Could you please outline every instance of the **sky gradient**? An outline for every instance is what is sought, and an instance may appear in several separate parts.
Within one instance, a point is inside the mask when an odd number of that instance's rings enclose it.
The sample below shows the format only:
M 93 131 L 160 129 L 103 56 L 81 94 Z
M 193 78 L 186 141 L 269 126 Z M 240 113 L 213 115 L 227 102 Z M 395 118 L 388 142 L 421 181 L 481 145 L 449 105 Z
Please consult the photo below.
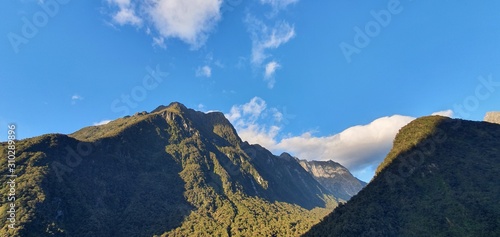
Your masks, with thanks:
M 287 151 L 303 159 L 334 160 L 346 166 L 358 177 L 366 181 L 370 180 L 376 167 L 386 155 L 399 128 L 415 118 L 435 113 L 472 120 L 482 120 L 486 111 L 500 111 L 500 3 L 496 1 L 449 1 L 397 0 L 364 2 L 347 0 L 315 2 L 299 0 L 158 0 L 152 1 L 134 0 L 73 1 L 69 0 L 19 0 L 2 2 L 0 28 L 0 123 L 0 141 L 7 140 L 7 124 L 16 123 L 19 139 L 50 133 L 71 133 L 83 127 L 94 125 L 177 101 L 197 110 L 223 112 L 234 125 L 244 140 L 261 144 L 276 153 Z

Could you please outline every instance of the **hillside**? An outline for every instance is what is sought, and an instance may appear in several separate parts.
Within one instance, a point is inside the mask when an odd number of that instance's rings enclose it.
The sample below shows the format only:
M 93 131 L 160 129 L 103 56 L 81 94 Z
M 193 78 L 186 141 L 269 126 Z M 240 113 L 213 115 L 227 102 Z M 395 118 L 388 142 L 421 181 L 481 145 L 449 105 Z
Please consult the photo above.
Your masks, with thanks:
M 307 230 L 337 205 L 336 199 L 292 158 L 273 155 L 264 148 L 241 141 L 235 130 L 222 113 L 203 113 L 189 109 L 177 102 L 167 106 L 161 106 L 150 113 L 145 112 L 115 120 L 105 125 L 87 127 L 69 135 L 53 134 L 17 141 L 16 182 L 17 230 L 8 229 L 5 222 L 0 231 L 0 235 L 19 236 L 162 236 L 298 236 Z M 8 181 L 6 159 L 1 159 L 0 164 L 0 178 L 3 184 Z M 9 203 L 2 198 L 0 217 L 5 220 Z M 7 143 L 0 143 L 1 153 L 5 154 Z M 8 193 L 7 186 L 2 186 L 1 193 Z
M 314 176 L 314 178 L 334 196 L 342 199 L 346 201 L 359 192 L 366 184 L 366 183 L 358 179 L 351 174 L 349 170 L 340 164 L 331 160 L 327 161 L 313 161 L 299 160 L 300 165 L 307 171 Z
M 338 207 L 320 223 L 303 236 L 500 236 L 500 185 L 498 181 L 500 174 L 500 126 L 496 124 L 458 120 L 434 116 L 417 119 L 401 129 L 394 142 L 394 146 L 378 169 L 376 177 L 361 191 L 347 203 Z

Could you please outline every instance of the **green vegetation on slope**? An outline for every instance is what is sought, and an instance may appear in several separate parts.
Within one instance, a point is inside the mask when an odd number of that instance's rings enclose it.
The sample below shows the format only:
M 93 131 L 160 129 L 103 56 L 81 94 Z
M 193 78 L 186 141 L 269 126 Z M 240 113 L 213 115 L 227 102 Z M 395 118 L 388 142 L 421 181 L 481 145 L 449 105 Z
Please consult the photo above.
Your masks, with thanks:
M 376 176 L 371 183 L 344 205 L 338 207 L 319 224 L 313 227 L 305 236 L 480 236 L 500 236 L 500 185 L 498 181 L 500 174 L 500 126 L 488 123 L 457 120 L 434 116 L 417 119 L 401 129 L 395 140 L 393 149 L 379 168 Z
M 18 141 L 17 176 L 17 230 L 7 229 L 7 222 L 0 228 L 0 235 L 21 236 L 209 236 L 297 236 L 305 232 L 336 205 L 335 199 L 325 194 L 318 183 L 303 170 L 293 170 L 299 163 L 280 159 L 264 149 L 241 142 L 234 129 L 221 113 L 205 114 L 188 109 L 178 103 L 157 109 L 151 114 L 144 113 L 114 121 L 106 125 L 85 128 L 69 136 L 54 134 Z M 0 164 L 0 182 L 7 183 L 6 159 L 1 159 Z M 3 198 L 0 202 L 0 218 L 6 219 L 7 201 Z M 0 151 L 5 154 L 6 143 L 0 143 Z M 1 193 L 7 193 L 7 186 L 2 186 Z

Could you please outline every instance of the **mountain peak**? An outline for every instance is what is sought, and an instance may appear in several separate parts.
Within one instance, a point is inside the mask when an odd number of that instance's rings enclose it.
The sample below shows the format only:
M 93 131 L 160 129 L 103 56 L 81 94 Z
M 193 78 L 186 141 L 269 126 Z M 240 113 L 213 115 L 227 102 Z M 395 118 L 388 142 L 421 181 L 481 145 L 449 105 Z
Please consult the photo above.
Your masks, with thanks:
M 295 158 L 293 156 L 286 152 L 283 152 L 279 157 L 286 160 L 295 160 Z
M 353 176 L 347 168 L 336 162 L 331 160 L 325 161 L 316 161 L 298 160 L 299 164 L 317 180 L 321 184 L 330 192 L 336 197 L 340 198 L 344 200 L 349 200 L 353 196 L 357 194 L 366 184 Z
M 21 219 L 19 233 L 8 236 L 46 236 L 49 232 L 59 236 L 150 236 L 163 234 L 169 236 L 297 236 L 305 231 L 337 205 L 336 199 L 288 154 L 277 157 L 263 147 L 242 142 L 234 128 L 221 112 L 206 113 L 187 108 L 176 101 L 167 106 L 161 106 L 149 113 L 143 112 L 117 119 L 103 126 L 90 126 L 68 135 L 48 135 L 24 140 L 18 146 L 20 179 L 30 181 L 17 189 L 20 200 L 28 200 L 28 204 L 19 206 L 19 213 L 26 213 L 30 217 Z M 0 143 L 0 151 L 7 150 L 8 143 Z M 0 235 L 4 235 L 7 228 L 5 224 L 0 230 Z M 7 176 L 1 175 L 2 182 L 7 182 Z
M 159 112 L 167 109 L 173 111 L 181 112 L 182 111 L 187 111 L 188 109 L 186 106 L 179 102 L 171 102 L 169 105 L 165 106 L 166 105 L 161 105 L 157 107 L 157 108 L 150 112 L 152 113 Z
M 386 167 L 396 159 L 398 155 L 413 148 L 413 146 L 442 130 L 441 126 L 447 121 L 453 121 L 449 118 L 440 116 L 426 116 L 414 120 L 402 128 L 400 130 L 396 136 L 393 143 L 393 147 L 381 164 L 377 167 L 376 172 L 376 176 Z
M 430 116 L 414 120 L 400 130 L 394 141 L 393 148 L 378 169 L 377 174 L 367 186 L 344 205 L 340 206 L 320 223 L 311 229 L 305 236 L 499 236 L 500 230 L 495 220 L 500 216 L 498 176 L 500 172 L 500 154 L 499 125 L 495 124 L 454 119 L 437 116 Z
M 495 123 L 500 124 L 500 111 L 497 111 L 493 112 L 487 112 L 485 116 L 484 121 L 492 123 Z

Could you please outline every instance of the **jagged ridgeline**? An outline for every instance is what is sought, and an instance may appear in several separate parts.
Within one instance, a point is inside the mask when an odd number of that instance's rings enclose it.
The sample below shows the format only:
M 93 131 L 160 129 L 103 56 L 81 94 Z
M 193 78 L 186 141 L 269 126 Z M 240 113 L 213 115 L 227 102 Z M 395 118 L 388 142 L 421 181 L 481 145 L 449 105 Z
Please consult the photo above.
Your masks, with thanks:
M 466 121 L 434 116 L 417 119 L 401 129 L 394 142 L 393 148 L 379 167 L 375 178 L 362 190 L 347 203 L 338 207 L 319 224 L 312 228 L 305 236 L 459 236 L 500 236 L 500 125 L 491 123 Z
M 337 200 L 292 158 L 285 156 L 275 156 L 262 147 L 242 142 L 235 130 L 222 113 L 215 112 L 207 114 L 188 109 L 177 102 L 167 106 L 162 106 L 149 113 L 145 112 L 115 120 L 105 125 L 87 127 L 69 135 L 53 134 L 17 141 L 17 184 L 16 188 L 17 230 L 8 229 L 6 222 L 0 230 L 0 235 L 19 236 L 196 236 L 298 236 L 306 231 L 334 208 L 337 204 Z M 2 184 L 7 182 L 6 159 L 0 159 Z M 0 217 L 5 221 L 8 203 L 2 198 Z M 6 143 L 1 143 L 2 155 L 6 150 Z M 2 185 L 2 194 L 8 193 L 7 187 Z
M 301 166 L 307 171 L 324 187 L 334 196 L 340 199 L 347 201 L 353 196 L 357 194 L 362 188 L 366 186 L 366 183 L 358 179 L 351 174 L 349 170 L 340 164 L 331 160 L 325 161 L 316 161 L 298 160 Z

